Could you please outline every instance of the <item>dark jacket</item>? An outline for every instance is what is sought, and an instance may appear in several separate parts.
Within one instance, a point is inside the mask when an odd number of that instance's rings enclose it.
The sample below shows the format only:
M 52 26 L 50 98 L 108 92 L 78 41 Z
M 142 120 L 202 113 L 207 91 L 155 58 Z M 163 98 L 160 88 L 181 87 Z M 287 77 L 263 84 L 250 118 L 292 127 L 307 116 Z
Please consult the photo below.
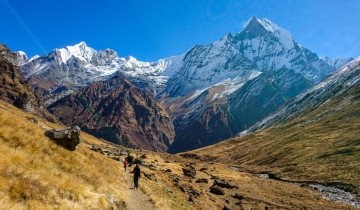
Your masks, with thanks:
M 134 177 L 140 177 L 141 173 L 141 170 L 139 166 L 136 166 L 133 170 L 134 173 Z

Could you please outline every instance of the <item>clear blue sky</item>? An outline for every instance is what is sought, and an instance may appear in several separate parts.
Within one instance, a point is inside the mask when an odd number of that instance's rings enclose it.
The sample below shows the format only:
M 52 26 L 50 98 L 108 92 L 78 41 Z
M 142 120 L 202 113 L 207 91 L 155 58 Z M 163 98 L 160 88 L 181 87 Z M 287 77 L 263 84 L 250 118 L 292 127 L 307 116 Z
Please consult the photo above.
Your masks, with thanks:
M 264 17 L 292 32 L 294 39 L 307 48 L 321 56 L 338 57 L 356 57 L 360 55 L 360 0 L 354 0 L 265 0 L 261 1 L 253 0 L 160 0 L 54 0 L 0 0 L 0 42 L 6 45 L 13 51 L 23 50 L 30 56 L 38 54 L 42 55 L 55 49 L 85 41 L 91 47 L 98 50 L 107 48 L 114 49 L 121 57 L 131 55 L 142 61 L 151 61 L 183 53 L 196 44 L 208 44 L 219 39 L 228 32 L 237 33 L 243 29 L 243 24 L 254 15 L 260 18 Z

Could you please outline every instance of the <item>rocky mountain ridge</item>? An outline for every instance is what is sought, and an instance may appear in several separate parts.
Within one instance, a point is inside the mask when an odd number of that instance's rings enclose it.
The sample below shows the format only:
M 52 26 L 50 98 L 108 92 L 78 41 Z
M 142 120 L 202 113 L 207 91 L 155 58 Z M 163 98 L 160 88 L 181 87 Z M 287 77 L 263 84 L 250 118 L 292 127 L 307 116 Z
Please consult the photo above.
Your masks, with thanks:
M 100 138 L 106 139 L 112 142 L 133 148 L 140 148 L 158 151 L 166 151 L 171 144 L 175 135 L 173 125 L 169 116 L 157 101 L 140 89 L 134 86 L 125 79 L 116 76 L 109 80 L 98 82 L 90 85 L 63 98 L 49 106 L 49 110 L 63 122 L 67 125 L 79 125 L 81 129 Z

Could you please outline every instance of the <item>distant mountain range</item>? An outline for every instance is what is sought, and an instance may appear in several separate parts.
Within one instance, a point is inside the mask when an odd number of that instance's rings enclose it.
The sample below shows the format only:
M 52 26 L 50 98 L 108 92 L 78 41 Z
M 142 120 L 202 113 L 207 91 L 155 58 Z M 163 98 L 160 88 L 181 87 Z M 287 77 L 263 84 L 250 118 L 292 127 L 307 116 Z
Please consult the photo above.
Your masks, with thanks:
M 49 105 L 62 98 L 82 88 L 97 82 L 108 80 L 116 76 L 124 78 L 147 93 L 156 97 L 172 118 L 176 133 L 174 142 L 170 146 L 169 152 L 178 152 L 210 145 L 233 136 L 237 133 L 247 129 L 290 99 L 320 81 L 333 70 L 353 59 L 332 59 L 320 57 L 299 44 L 294 40 L 290 32 L 283 29 L 269 20 L 253 17 L 243 31 L 236 34 L 228 33 L 218 41 L 205 46 L 197 45 L 181 55 L 163 59 L 153 62 L 141 62 L 130 56 L 125 58 L 119 58 L 116 52 L 109 49 L 97 51 L 89 47 L 83 42 L 76 45 L 54 50 L 49 54 L 28 59 L 24 53 L 19 52 L 17 61 L 20 69 L 39 95 Z

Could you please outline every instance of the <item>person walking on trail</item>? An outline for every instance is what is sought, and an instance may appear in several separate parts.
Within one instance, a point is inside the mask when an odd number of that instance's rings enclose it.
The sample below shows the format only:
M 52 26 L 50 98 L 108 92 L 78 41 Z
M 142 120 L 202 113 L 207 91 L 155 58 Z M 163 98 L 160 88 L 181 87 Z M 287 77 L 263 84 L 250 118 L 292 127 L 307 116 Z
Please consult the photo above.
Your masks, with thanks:
M 134 173 L 134 188 L 138 189 L 138 181 L 140 177 L 141 173 L 141 168 L 140 170 L 139 164 L 136 164 L 136 166 L 133 170 L 132 172 Z
M 128 163 L 126 159 L 124 162 L 124 168 L 126 172 L 127 165 Z

